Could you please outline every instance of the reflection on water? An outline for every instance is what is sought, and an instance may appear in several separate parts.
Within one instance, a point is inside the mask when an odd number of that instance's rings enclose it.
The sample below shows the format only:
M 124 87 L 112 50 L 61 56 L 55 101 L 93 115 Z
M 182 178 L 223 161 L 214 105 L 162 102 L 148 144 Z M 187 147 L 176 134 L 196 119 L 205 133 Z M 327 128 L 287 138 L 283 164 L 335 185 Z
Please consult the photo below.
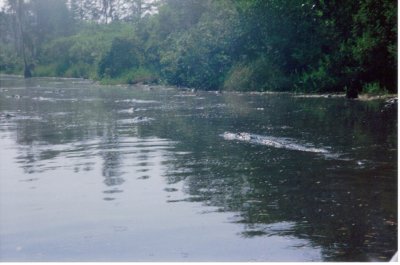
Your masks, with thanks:
M 370 102 L 348 101 L 343 98 L 296 97 L 289 94 L 194 93 L 159 87 L 134 86 L 104 87 L 79 79 L 23 79 L 15 77 L 0 76 L 0 260 L 17 261 L 307 261 L 387 261 L 397 248 L 397 105 L 388 106 L 383 100 Z

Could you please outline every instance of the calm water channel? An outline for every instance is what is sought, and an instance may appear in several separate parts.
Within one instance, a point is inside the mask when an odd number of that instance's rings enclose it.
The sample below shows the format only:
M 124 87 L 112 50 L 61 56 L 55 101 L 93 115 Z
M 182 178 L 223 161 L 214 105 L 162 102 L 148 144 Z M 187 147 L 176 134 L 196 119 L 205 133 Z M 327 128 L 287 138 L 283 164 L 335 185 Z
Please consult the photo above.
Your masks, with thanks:
M 134 86 L 100 86 L 84 80 L 40 79 L 25 79 L 0 75 L 0 261 L 384 261 L 390 259 L 397 247 L 397 106 L 388 107 L 384 101 L 350 101 L 340 97 L 324 98 L 305 97 L 288 94 L 252 94 L 199 92 L 195 93 L 164 87 Z

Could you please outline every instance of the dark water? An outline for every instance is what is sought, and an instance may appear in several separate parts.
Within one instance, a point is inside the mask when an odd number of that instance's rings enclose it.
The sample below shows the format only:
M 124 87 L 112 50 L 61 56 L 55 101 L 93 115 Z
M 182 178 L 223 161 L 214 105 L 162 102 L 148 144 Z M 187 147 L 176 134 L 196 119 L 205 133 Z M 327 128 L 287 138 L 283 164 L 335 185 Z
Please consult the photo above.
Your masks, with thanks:
M 383 100 L 364 102 L 347 100 L 343 98 L 310 98 L 284 94 L 191 93 L 163 87 L 133 86 L 101 87 L 82 80 L 37 79 L 25 80 L 20 78 L 1 76 L 0 96 L 0 261 L 327 261 L 386 261 L 397 250 L 397 106 L 386 106 Z

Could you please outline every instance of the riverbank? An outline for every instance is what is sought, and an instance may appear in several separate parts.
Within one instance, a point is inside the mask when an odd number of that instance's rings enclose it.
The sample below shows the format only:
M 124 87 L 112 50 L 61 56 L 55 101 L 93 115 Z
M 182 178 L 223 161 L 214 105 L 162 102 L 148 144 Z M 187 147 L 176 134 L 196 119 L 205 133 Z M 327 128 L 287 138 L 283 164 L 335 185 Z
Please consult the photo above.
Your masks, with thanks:
M 358 98 L 353 99 L 356 100 L 365 101 L 378 100 L 382 100 L 380 99 L 387 100 L 394 99 L 398 97 L 398 94 L 386 93 L 388 94 L 374 94 L 364 93 L 358 95 Z M 347 94 L 343 93 L 334 93 L 314 94 L 297 94 L 295 93 L 294 97 L 303 98 L 345 98 Z
M 122 82 L 118 79 L 114 79 L 98 80 L 85 78 L 65 77 L 35 76 L 31 78 L 44 78 L 65 80 L 70 79 L 86 80 L 94 84 L 108 86 L 138 86 L 146 88 L 150 90 L 155 89 L 160 86 L 167 87 L 171 89 L 174 89 L 193 92 L 200 91 L 193 88 L 185 87 L 181 87 L 168 84 L 160 81 L 154 82 L 154 79 L 138 80 L 138 82 L 129 82 L 131 83 Z M 329 93 L 331 92 L 323 93 L 303 93 L 305 92 L 300 93 L 291 91 L 244 91 L 220 90 L 209 91 L 209 92 L 216 93 L 227 93 L 250 94 L 258 95 L 275 94 L 292 94 L 296 98 L 345 98 L 347 94 L 343 93 Z M 389 100 L 398 98 L 398 94 L 390 93 L 379 94 L 373 93 L 360 93 L 355 100 L 363 101 L 382 100 Z M 2 76 L 17 77 L 23 78 L 23 75 L 14 74 L 10 74 L 0 73 L 0 77 Z

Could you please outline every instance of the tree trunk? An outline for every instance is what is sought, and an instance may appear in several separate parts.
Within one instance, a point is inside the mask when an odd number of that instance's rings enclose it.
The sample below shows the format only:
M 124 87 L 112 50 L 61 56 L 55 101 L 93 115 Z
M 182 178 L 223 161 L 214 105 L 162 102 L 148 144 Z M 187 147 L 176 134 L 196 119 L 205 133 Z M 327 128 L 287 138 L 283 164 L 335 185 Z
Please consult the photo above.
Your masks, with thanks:
M 22 55 L 24 63 L 24 78 L 28 78 L 32 77 L 32 75 L 30 67 L 27 58 L 26 52 L 25 35 L 23 27 L 23 12 L 24 14 L 23 5 L 23 0 L 16 0 L 11 6 L 14 11 L 16 15 L 16 28 L 18 32 L 19 38 L 21 43 L 18 45 L 18 41 L 16 41 L 15 46 L 16 44 L 16 48 L 18 51 L 18 47 L 19 45 L 20 47 L 20 51 Z
M 352 78 L 354 79 L 351 79 L 350 83 L 346 90 L 346 96 L 347 98 L 352 99 L 358 98 L 358 95 L 362 88 L 362 84 L 361 84 L 360 80 L 356 79 Z

